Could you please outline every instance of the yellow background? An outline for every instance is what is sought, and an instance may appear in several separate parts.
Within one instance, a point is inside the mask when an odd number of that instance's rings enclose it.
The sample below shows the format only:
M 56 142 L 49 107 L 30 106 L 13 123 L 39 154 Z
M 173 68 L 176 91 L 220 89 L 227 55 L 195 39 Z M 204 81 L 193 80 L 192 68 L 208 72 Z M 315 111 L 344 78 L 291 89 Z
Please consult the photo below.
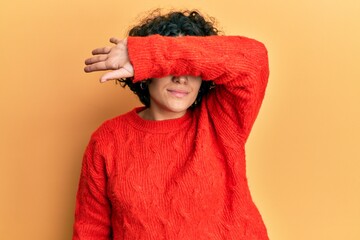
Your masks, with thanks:
M 104 120 L 125 112 L 138 105 L 137 99 L 130 92 L 113 83 L 98 84 L 99 73 L 87 74 L 83 72 L 83 62 L 93 48 L 106 45 L 110 36 L 124 36 L 129 25 L 135 24 L 146 11 L 159 7 L 170 8 L 197 8 L 206 13 L 217 18 L 222 30 L 229 35 L 243 35 L 257 39 L 265 43 L 269 52 L 271 74 L 265 101 L 247 146 L 248 174 L 254 199 L 262 214 L 272 240 L 355 240 L 360 239 L 360 37 L 360 0 L 306 0 L 302 1 L 268 0 L 221 0 L 174 1 L 164 0 L 143 1 L 97 0 L 1 0 L 0 7 L 0 183 L 0 239 L 62 240 L 71 238 L 75 197 L 83 152 L 91 134 Z

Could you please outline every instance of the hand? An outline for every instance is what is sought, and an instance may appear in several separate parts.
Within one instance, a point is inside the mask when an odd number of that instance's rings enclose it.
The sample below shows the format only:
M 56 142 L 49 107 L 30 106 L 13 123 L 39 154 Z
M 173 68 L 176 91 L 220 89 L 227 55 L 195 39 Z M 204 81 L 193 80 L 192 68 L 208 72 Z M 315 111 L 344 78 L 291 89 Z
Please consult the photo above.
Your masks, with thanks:
M 109 80 L 132 77 L 134 76 L 134 70 L 132 65 L 129 59 L 127 47 L 127 39 L 120 40 L 116 38 L 111 38 L 110 42 L 117 45 L 109 47 L 98 48 L 92 51 L 93 57 L 89 58 L 85 60 L 85 64 L 87 65 L 84 69 L 85 72 L 103 71 L 108 70 L 113 70 L 102 75 L 99 82 L 105 82 Z

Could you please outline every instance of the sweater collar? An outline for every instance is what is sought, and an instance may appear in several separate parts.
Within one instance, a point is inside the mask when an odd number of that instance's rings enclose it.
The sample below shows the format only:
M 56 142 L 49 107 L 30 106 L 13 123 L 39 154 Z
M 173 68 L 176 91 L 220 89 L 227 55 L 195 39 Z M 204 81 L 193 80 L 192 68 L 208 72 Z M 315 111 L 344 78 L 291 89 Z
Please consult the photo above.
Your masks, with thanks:
M 165 133 L 170 132 L 177 131 L 184 128 L 184 127 L 189 125 L 191 123 L 192 115 L 192 111 L 188 110 L 185 115 L 179 118 L 174 119 L 157 121 L 153 120 L 146 120 L 142 118 L 137 113 L 145 109 L 145 107 L 138 107 L 136 108 L 135 108 L 127 114 L 128 116 L 127 120 L 133 127 L 141 131 L 155 133 Z

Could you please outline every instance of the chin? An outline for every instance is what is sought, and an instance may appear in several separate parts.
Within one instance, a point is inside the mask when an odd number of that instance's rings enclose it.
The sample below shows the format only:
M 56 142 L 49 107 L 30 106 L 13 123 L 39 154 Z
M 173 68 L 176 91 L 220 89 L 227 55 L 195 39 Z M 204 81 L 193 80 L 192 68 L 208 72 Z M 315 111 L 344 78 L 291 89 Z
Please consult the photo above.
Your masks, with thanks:
M 187 110 L 191 105 L 192 104 L 188 105 L 190 104 L 175 104 L 171 106 L 169 106 L 169 110 L 170 110 L 174 112 L 182 112 Z
M 176 113 L 180 113 L 186 111 L 187 111 L 187 110 L 189 107 L 176 108 L 172 107 L 174 108 L 169 108 L 169 111 Z

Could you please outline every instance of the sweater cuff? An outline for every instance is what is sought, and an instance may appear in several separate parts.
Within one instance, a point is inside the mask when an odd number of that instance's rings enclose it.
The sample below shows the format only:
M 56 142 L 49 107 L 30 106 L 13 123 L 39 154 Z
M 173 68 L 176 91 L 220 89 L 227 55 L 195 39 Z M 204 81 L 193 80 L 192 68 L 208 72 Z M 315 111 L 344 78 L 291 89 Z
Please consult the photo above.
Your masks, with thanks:
M 141 37 L 128 37 L 128 52 L 131 64 L 133 65 L 134 71 L 134 77 L 133 81 L 136 82 L 150 78 L 150 72 L 152 75 L 152 77 L 163 77 L 161 72 L 161 68 L 155 66 L 156 62 L 164 62 L 158 60 L 164 57 L 159 53 L 155 53 L 153 49 L 154 47 L 154 40 L 156 37 L 154 34 L 153 36 Z M 157 74 L 153 76 L 155 72 Z

